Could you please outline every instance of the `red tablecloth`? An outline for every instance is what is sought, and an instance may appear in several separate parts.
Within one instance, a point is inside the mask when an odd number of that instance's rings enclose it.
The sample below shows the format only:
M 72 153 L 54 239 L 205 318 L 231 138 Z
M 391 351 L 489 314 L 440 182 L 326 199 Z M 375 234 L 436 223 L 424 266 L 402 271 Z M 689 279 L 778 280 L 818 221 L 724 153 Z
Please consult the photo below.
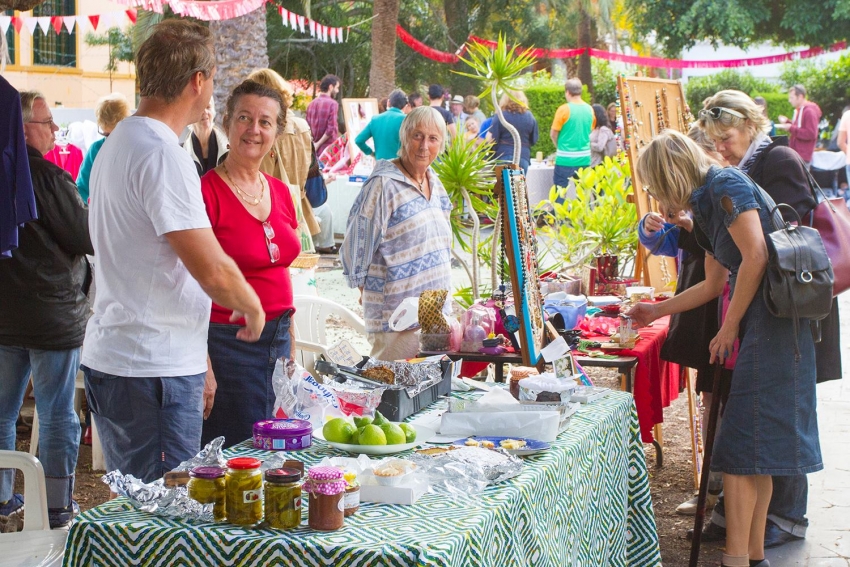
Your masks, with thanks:
M 661 347 L 666 339 L 669 326 L 669 317 L 664 317 L 657 320 L 650 326 L 637 330 L 642 340 L 638 340 L 634 349 L 623 349 L 619 351 L 606 351 L 607 354 L 616 354 L 622 356 L 633 356 L 639 358 L 634 373 L 632 391 L 637 409 L 642 440 L 645 444 L 653 441 L 653 425 L 663 422 L 663 409 L 678 397 L 680 370 L 679 365 L 665 361 L 660 358 Z M 588 337 L 592 340 L 608 340 L 603 337 L 598 338 Z

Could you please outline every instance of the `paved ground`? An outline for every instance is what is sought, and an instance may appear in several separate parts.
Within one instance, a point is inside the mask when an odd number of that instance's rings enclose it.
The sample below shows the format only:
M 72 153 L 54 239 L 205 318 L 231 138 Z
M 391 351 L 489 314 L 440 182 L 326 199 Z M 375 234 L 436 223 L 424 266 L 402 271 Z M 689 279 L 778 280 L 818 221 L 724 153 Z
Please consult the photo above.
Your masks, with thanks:
M 766 556 L 774 567 L 806 566 L 811 567 L 850 567 L 850 452 L 848 446 L 850 429 L 850 293 L 845 293 L 840 299 L 843 338 L 842 357 L 844 379 L 818 385 L 818 411 L 820 438 L 825 470 L 808 476 L 810 485 L 808 508 L 809 526 L 806 539 L 767 551 Z

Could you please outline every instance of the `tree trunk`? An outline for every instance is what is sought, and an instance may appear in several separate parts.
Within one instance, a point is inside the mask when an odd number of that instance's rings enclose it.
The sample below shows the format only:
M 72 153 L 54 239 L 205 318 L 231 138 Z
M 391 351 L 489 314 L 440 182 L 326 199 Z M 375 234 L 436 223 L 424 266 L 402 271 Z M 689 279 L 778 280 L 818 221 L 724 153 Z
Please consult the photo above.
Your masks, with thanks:
M 268 67 L 267 33 L 266 26 L 266 13 L 264 7 L 243 16 L 233 19 L 210 22 L 210 28 L 215 39 L 215 50 L 217 69 L 214 85 L 214 95 L 217 114 L 216 121 L 220 123 L 223 118 L 227 99 L 234 88 L 245 79 L 252 71 Z
M 444 0 L 444 12 L 450 43 L 450 50 L 454 51 L 460 48 L 467 40 L 470 34 L 469 0 Z M 475 79 L 452 73 L 450 89 L 453 95 L 458 94 L 464 96 L 471 94 L 477 95 L 481 90 L 481 83 Z M 469 72 L 468 66 L 461 61 L 452 66 L 452 71 Z
M 594 47 L 592 35 L 592 20 L 591 16 L 582 8 L 580 16 L 580 20 L 578 34 L 578 48 L 590 48 Z M 582 83 L 587 86 L 588 90 L 592 96 L 593 90 L 593 82 L 591 68 L 591 60 L 589 52 L 586 51 L 579 57 L 578 76 Z
M 372 25 L 371 45 L 372 49 L 370 75 L 370 97 L 380 98 L 387 97 L 395 87 L 396 28 L 399 9 L 399 0 L 374 0 L 374 17 Z

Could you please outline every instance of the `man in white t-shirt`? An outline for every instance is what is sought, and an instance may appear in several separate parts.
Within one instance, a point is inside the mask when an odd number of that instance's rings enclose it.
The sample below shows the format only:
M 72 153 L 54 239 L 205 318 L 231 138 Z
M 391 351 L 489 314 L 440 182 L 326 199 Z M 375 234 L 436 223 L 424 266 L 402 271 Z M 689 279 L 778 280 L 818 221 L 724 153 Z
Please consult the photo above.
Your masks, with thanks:
M 234 311 L 234 321 L 244 315 L 246 324 L 236 337 L 249 342 L 258 340 L 266 318 L 257 295 L 246 281 L 233 260 L 223 252 L 209 225 L 193 160 L 178 144 L 178 136 L 188 124 L 198 121 L 211 96 L 215 66 L 212 37 L 207 28 L 184 20 L 169 20 L 158 24 L 135 56 L 141 98 L 137 113 L 121 122 L 105 142 L 92 170 L 89 224 L 95 255 L 96 294 L 93 314 L 88 323 L 82 357 L 87 397 L 101 438 L 107 469 L 131 474 L 149 483 L 199 451 L 203 417 L 211 408 L 216 383 L 207 365 L 207 337 L 211 300 Z

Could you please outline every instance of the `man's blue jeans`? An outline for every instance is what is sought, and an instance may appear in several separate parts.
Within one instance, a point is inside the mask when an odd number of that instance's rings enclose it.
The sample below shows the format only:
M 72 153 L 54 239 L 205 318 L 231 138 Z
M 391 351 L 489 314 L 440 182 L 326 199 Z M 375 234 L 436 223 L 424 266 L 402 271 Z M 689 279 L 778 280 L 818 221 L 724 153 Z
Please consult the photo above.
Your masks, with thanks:
M 130 474 L 146 482 L 152 482 L 184 461 L 196 455 L 200 449 L 201 430 L 203 419 L 203 394 L 205 374 L 171 377 L 126 377 L 107 374 L 82 366 L 86 381 L 86 395 L 101 441 L 107 471 L 119 470 L 124 474 Z
M 80 360 L 80 348 L 53 351 L 0 345 L 0 450 L 15 450 L 16 424 L 28 381 L 32 375 L 33 389 L 39 420 L 39 457 L 45 472 L 48 509 L 64 508 L 70 505 L 74 487 L 74 475 L 78 457 L 80 434 L 79 419 L 74 409 L 75 382 Z M 0 472 L 0 501 L 6 501 L 13 495 L 14 471 L 7 469 Z

